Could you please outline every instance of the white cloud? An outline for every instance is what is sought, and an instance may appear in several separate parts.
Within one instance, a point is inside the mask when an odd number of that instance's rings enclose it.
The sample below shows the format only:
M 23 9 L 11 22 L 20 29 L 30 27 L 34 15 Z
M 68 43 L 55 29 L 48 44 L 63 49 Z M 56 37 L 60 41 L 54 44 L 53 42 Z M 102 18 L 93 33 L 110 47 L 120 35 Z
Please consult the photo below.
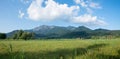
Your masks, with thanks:
M 76 4 L 80 4 L 82 7 L 86 7 L 97 8 L 101 8 L 99 4 L 94 2 L 91 0 L 74 0 Z
M 83 14 L 85 15 L 78 16 L 71 18 L 74 20 L 71 20 L 72 22 L 77 23 L 84 23 L 91 24 L 91 23 L 95 25 L 95 24 L 100 25 L 106 25 L 106 23 L 98 18 L 97 16 L 93 16 L 89 14 Z
M 74 0 L 76 4 L 79 4 L 83 7 L 88 7 L 88 4 L 83 0 Z
M 91 9 L 98 9 L 102 8 L 99 4 L 94 2 L 91 0 L 74 0 L 76 4 L 78 4 L 84 8 L 86 9 L 88 14 L 85 13 L 84 15 L 80 15 L 76 17 L 75 18 L 74 16 L 72 21 L 75 23 L 82 23 L 93 24 L 96 25 L 94 24 L 101 25 L 106 25 L 108 24 L 97 17 L 99 16 L 92 16 L 93 10 Z
M 78 4 L 82 1 L 80 0 L 74 0 L 75 2 L 76 3 Z
M 18 16 L 19 18 L 23 18 L 24 14 L 25 15 L 20 9 L 19 11 L 19 15 Z
M 100 3 L 96 3 L 91 0 L 74 0 L 76 4 L 78 4 L 87 10 L 88 13 L 92 13 L 94 11 L 91 9 L 101 9 L 102 7 L 98 4 Z
M 61 4 L 57 2 L 56 2 L 53 0 L 33 0 L 29 7 L 27 9 L 27 14 L 29 19 L 36 21 L 46 21 L 61 20 L 59 19 L 63 20 L 65 19 L 69 21 L 74 23 L 78 23 L 80 24 L 82 23 L 87 24 L 91 23 L 89 24 L 100 25 L 105 25 L 107 24 L 103 21 L 97 16 L 92 16 L 92 12 L 93 12 L 91 8 L 96 8 L 100 7 L 100 5 L 96 3 L 91 2 L 91 0 L 85 0 L 87 1 L 83 0 L 73 0 L 75 1 L 77 5 L 68 6 L 68 4 Z M 86 9 L 88 13 L 84 12 L 86 13 L 82 15 L 78 13 L 81 11 L 80 10 L 80 6 L 82 9 L 82 7 L 86 8 Z M 24 12 L 23 14 L 20 10 L 19 13 L 20 18 L 22 18 L 24 16 Z
M 69 8 L 67 4 L 60 4 L 56 2 L 53 0 L 44 1 L 42 0 L 36 0 L 34 1 L 33 1 L 27 10 L 28 15 L 30 19 L 35 20 L 47 20 L 47 21 L 51 20 L 55 20 L 57 18 L 64 17 L 68 17 L 72 15 L 73 15 L 75 10 L 79 10 L 79 6 L 70 6 Z M 45 3 L 45 4 L 44 8 L 43 5 L 42 7 L 43 3 Z

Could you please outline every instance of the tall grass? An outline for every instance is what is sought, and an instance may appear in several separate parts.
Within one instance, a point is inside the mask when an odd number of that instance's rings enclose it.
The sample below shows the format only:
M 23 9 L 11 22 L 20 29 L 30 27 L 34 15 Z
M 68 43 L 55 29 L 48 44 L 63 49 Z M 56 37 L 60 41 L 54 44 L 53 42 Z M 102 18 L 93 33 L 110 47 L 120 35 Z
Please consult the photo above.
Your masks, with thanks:
M 71 40 L 66 39 L 64 40 L 35 40 L 21 41 L 23 40 L 17 41 L 0 41 L 0 59 L 120 59 L 120 39 L 104 40 L 103 39 L 99 40 Z
M 15 52 L 14 53 L 12 44 L 7 44 L 9 45 L 3 44 L 2 43 L 2 47 L 5 51 L 5 54 L 4 55 L 0 55 L 0 59 L 6 59 L 7 58 L 8 59 L 24 59 L 24 51 L 19 51 Z M 4 58 L 4 57 L 5 57 L 5 58 Z

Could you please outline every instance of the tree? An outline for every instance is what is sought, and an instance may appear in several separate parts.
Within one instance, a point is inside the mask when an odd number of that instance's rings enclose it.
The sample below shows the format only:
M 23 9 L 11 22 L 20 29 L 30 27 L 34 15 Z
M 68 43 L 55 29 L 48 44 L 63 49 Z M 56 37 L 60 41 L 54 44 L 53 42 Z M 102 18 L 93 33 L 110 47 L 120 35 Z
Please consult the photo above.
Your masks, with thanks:
M 19 30 L 17 33 L 17 39 L 21 39 L 20 38 L 24 32 L 23 30 Z
M 29 32 L 26 32 L 22 33 L 22 34 L 20 38 L 21 39 L 27 40 L 32 39 L 33 39 L 34 35 L 34 34 Z
M 22 30 L 18 30 L 14 35 L 13 33 L 12 39 L 25 39 L 23 40 L 33 39 L 34 35 L 34 33 L 26 32 Z
M 6 39 L 6 37 L 7 37 L 5 33 L 0 33 L 0 39 Z

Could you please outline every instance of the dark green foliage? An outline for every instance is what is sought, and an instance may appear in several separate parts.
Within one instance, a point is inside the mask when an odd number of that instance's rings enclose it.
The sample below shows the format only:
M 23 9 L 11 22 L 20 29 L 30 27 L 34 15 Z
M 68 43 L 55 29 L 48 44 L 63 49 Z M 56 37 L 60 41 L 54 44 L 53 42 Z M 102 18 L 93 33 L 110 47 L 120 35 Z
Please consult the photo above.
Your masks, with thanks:
M 15 39 L 25 39 L 23 40 L 33 39 L 34 35 L 34 33 L 26 32 L 22 30 L 18 30 L 15 34 L 12 34 L 14 35 L 10 38 Z
M 90 38 L 90 34 L 84 31 L 79 31 L 81 32 L 71 32 L 64 35 L 63 34 L 63 38 Z
M 0 33 L 0 39 L 6 39 L 6 34 L 4 33 Z
M 29 39 L 33 39 L 33 35 L 35 35 L 33 33 L 25 32 L 24 31 L 20 37 L 20 39 L 28 40 Z
M 92 36 L 100 36 L 111 35 L 110 30 L 102 29 L 97 29 L 95 30 L 94 30 L 92 34 L 94 35 Z

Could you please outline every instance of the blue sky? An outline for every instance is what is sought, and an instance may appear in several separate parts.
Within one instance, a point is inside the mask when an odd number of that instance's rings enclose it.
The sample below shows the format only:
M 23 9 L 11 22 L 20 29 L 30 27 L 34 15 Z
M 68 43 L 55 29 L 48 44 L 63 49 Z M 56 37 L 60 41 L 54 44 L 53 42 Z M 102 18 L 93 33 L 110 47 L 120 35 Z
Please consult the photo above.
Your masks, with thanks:
M 85 26 L 91 28 L 91 29 L 102 28 L 113 30 L 120 30 L 120 0 L 0 0 L 0 32 L 6 33 L 14 30 L 21 29 L 31 29 L 38 26 L 43 25 L 48 25 L 65 26 Z

